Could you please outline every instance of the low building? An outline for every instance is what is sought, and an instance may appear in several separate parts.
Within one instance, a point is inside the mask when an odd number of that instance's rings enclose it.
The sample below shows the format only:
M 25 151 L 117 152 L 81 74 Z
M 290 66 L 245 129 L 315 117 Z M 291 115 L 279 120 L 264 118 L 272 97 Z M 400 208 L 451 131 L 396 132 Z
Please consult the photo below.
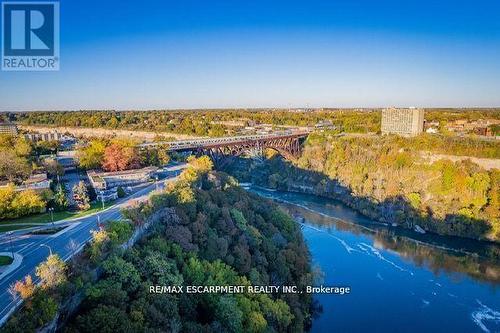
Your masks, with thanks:
M 493 126 L 500 125 L 500 120 L 492 119 L 479 119 L 474 121 L 470 121 L 461 119 L 460 120 L 456 120 L 447 124 L 446 128 L 448 131 L 463 135 L 468 134 L 474 134 L 484 136 L 494 136 L 492 129 Z
M 60 156 L 58 151 L 57 156 L 51 155 L 49 155 L 41 156 L 41 159 L 45 162 L 50 162 L 55 161 L 63 168 L 65 172 L 73 171 L 76 170 L 78 164 L 78 160 L 76 157 L 70 156 Z
M 319 130 L 332 129 L 336 129 L 336 126 L 331 122 L 333 121 L 327 120 L 322 120 L 317 123 L 316 123 L 314 127 Z
M 403 136 L 415 136 L 422 133 L 424 125 L 424 110 L 420 108 L 386 108 L 382 110 L 382 119 L 381 128 L 382 134 L 397 134 Z
M 493 136 L 493 133 L 491 127 L 478 127 L 474 129 L 474 133 L 481 136 Z
M 29 133 L 24 135 L 26 139 L 33 142 L 44 141 L 62 141 L 64 137 L 60 132 L 54 131 L 55 132 L 39 133 Z
M 0 134 L 5 134 L 16 135 L 18 134 L 18 130 L 16 125 L 12 123 L 8 122 L 0 122 Z
M 148 168 L 111 172 L 98 172 L 94 170 L 88 171 L 87 174 L 91 183 L 94 188 L 99 191 L 108 190 L 115 187 L 122 186 L 132 186 L 144 183 L 150 180 L 152 176 L 158 169 L 157 167 L 146 167 Z
M 40 174 L 34 174 L 32 175 L 20 185 L 15 186 L 15 191 L 23 191 L 30 190 L 39 191 L 46 190 L 50 189 L 51 181 L 52 180 L 48 179 L 47 173 L 42 173 Z M 6 182 L 0 183 L 0 187 L 7 187 L 12 183 Z
M 23 184 L 18 186 L 16 189 L 21 191 L 24 190 L 43 190 L 50 189 L 51 180 L 48 177 L 47 173 L 41 173 L 39 174 L 34 174 L 30 176 L 27 180 L 23 182 Z

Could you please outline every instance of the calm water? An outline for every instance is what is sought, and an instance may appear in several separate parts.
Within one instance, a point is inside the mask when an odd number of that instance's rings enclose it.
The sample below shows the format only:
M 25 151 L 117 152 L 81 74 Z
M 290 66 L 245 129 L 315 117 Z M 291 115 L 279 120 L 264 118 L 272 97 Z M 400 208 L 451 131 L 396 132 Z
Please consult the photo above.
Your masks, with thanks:
M 500 262 L 490 259 L 492 253 L 500 253 L 497 245 L 426 234 L 422 235 L 402 229 L 388 227 L 375 223 L 337 202 L 313 196 L 267 190 L 251 187 L 251 191 L 263 196 L 275 199 L 300 222 L 313 259 L 313 264 L 319 267 L 324 274 L 323 281 L 324 285 L 344 285 L 352 287 L 352 294 L 343 296 L 315 295 L 324 310 L 313 323 L 312 332 L 500 332 Z

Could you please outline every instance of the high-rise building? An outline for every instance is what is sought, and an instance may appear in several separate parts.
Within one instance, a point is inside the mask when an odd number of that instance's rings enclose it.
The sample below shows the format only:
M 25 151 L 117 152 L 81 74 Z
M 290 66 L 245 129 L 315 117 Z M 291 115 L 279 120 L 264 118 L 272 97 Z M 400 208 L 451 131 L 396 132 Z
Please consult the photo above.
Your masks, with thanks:
M 18 130 L 16 125 L 12 123 L 8 122 L 0 122 L 0 134 L 7 134 L 16 135 L 18 134 Z
M 404 136 L 415 136 L 422 133 L 424 121 L 424 110 L 420 108 L 386 108 L 382 110 L 382 119 L 381 128 L 382 134 L 388 134 L 392 133 Z

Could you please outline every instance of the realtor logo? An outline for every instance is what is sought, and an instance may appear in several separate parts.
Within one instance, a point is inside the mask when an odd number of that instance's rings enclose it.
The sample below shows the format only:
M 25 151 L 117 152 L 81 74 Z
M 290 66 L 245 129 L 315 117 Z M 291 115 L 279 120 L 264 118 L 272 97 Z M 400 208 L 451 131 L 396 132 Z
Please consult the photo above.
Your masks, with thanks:
M 59 70 L 59 2 L 28 2 L 4 1 L 2 4 L 2 70 L 7 71 L 50 71 Z

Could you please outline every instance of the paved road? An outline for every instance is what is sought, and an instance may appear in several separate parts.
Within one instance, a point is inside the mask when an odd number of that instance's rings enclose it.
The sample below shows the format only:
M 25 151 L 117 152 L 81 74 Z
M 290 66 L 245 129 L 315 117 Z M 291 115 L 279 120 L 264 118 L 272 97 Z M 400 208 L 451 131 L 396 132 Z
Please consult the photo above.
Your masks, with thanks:
M 101 223 L 108 221 L 119 219 L 121 216 L 121 209 L 139 201 L 146 200 L 149 196 L 157 187 L 161 188 L 164 182 L 171 182 L 176 180 L 179 172 L 186 165 L 177 165 L 166 169 L 170 176 L 157 183 L 149 185 L 126 198 L 123 198 L 114 205 L 98 213 L 76 219 L 64 221 L 57 224 L 60 226 L 69 225 L 65 229 L 53 235 L 30 235 L 24 230 L 20 230 L 13 233 L 10 237 L 4 233 L 0 239 L 0 252 L 10 252 L 12 247 L 13 252 L 23 256 L 21 264 L 11 272 L 2 277 L 0 281 L 0 325 L 3 323 L 19 304 L 19 300 L 13 300 L 8 291 L 10 285 L 28 275 L 35 279 L 35 268 L 48 257 L 50 251 L 56 253 L 66 261 L 76 252 L 68 246 L 71 241 L 75 242 L 79 251 L 91 238 L 90 231 L 97 229 L 97 215 L 99 215 Z

